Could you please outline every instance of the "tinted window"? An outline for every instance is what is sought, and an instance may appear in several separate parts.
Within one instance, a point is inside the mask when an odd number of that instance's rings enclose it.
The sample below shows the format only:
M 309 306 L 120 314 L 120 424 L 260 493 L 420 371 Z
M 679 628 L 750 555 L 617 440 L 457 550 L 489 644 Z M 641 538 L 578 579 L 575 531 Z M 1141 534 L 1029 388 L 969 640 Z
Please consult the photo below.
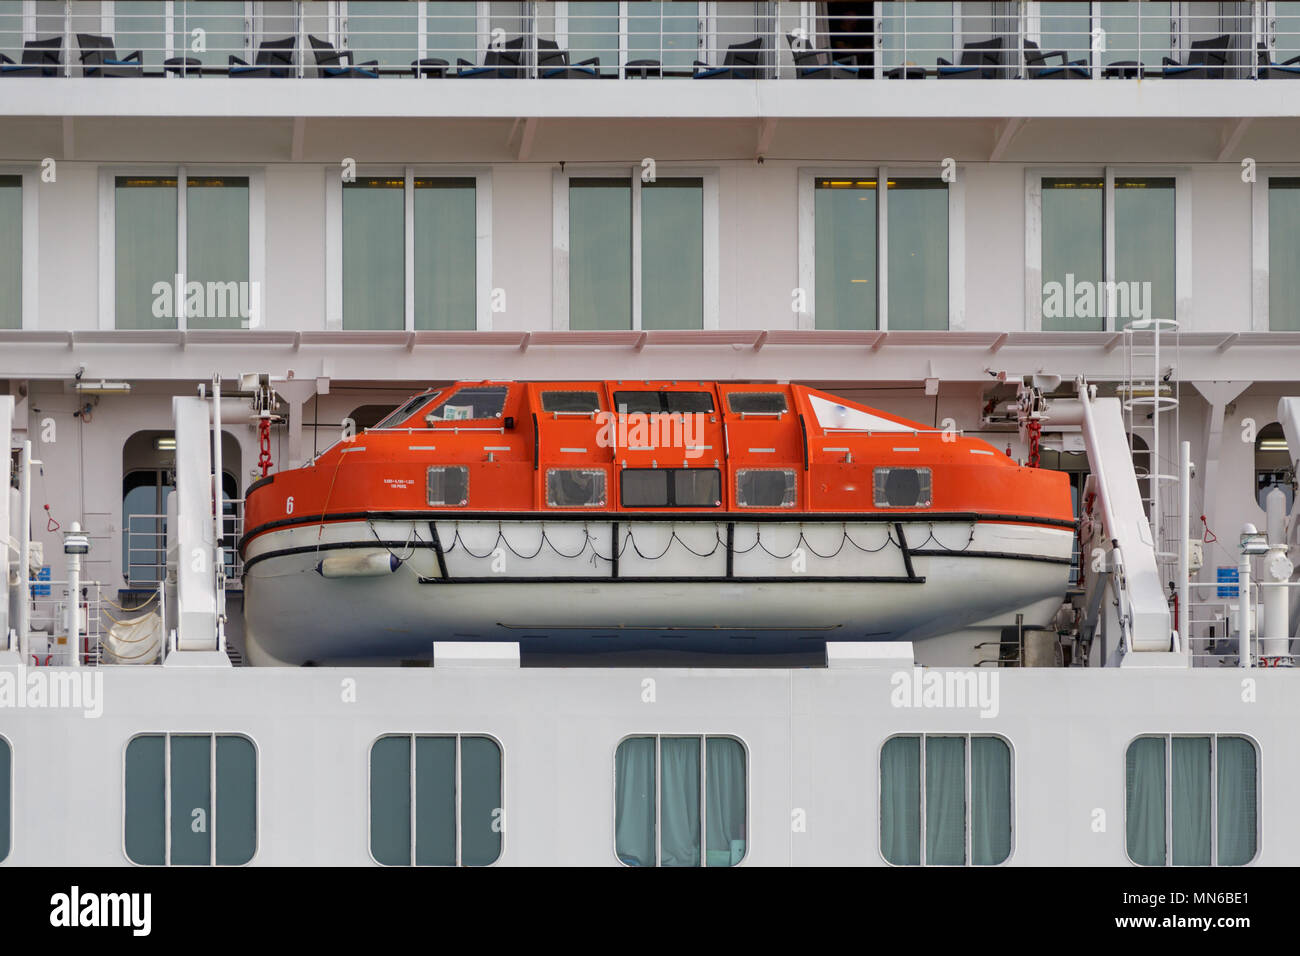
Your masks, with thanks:
M 720 505 L 720 472 L 716 469 L 679 469 L 674 471 L 674 505 L 681 507 L 715 507 Z
M 547 504 L 552 507 L 600 507 L 606 504 L 606 473 L 600 469 L 564 469 L 555 468 L 547 470 Z
M 621 502 L 623 507 L 665 507 L 669 504 L 668 491 L 668 470 L 648 469 L 624 469 L 621 478 Z
M 623 507 L 717 507 L 721 505 L 720 474 L 719 469 L 624 469 L 621 478 L 621 500 Z
M 796 485 L 795 474 L 792 469 L 742 469 L 737 472 L 736 501 L 740 507 L 763 508 L 794 507 L 796 500 Z
M 439 421 L 490 419 L 501 417 L 508 390 L 508 386 L 477 386 L 459 389 L 430 412 L 425 418 L 430 422 Z
M 931 473 L 929 468 L 876 468 L 874 472 L 874 502 L 876 507 L 928 507 L 931 503 Z
M 427 491 L 427 504 L 432 505 L 442 505 L 461 506 L 467 504 L 468 467 L 462 466 L 433 466 L 428 468 Z
M 662 393 L 645 391 L 635 392 L 623 392 L 614 392 L 614 404 L 619 413 L 653 414 L 662 412 L 664 408 Z
M 614 403 L 619 412 L 648 414 L 665 413 L 710 413 L 714 411 L 713 398 L 709 392 L 683 391 L 620 391 L 614 393 Z
M 589 414 L 600 410 L 600 402 L 598 394 L 593 391 L 546 391 L 541 394 L 542 409 L 546 412 L 575 413 Z
M 431 402 L 440 392 L 435 392 L 417 396 L 409 400 L 395 411 L 378 423 L 375 427 L 380 428 L 395 426 L 411 416 L 421 407 Z
M 735 414 L 755 414 L 768 415 L 784 413 L 788 410 L 786 396 L 778 392 L 740 392 L 728 394 L 727 399 L 730 411 Z

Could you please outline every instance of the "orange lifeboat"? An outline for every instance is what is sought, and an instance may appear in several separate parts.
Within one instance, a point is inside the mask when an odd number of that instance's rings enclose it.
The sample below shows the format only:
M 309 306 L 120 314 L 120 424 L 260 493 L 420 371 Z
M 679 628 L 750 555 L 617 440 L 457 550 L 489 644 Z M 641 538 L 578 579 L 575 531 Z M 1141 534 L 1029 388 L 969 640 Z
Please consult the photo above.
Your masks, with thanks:
M 259 480 L 247 492 L 243 541 L 246 641 L 253 664 L 427 659 L 434 640 L 515 640 L 525 656 L 566 664 L 614 654 L 613 663 L 715 656 L 730 662 L 783 663 L 820 656 L 827 641 L 909 640 L 921 648 L 956 647 L 955 664 L 972 663 L 981 636 L 993 642 L 1007 625 L 1046 626 L 1066 590 L 1075 531 L 1067 476 L 1019 465 L 982 440 L 944 432 L 802 386 L 642 381 L 520 383 L 463 382 L 415 396 L 374 427 L 332 446 L 306 465 Z

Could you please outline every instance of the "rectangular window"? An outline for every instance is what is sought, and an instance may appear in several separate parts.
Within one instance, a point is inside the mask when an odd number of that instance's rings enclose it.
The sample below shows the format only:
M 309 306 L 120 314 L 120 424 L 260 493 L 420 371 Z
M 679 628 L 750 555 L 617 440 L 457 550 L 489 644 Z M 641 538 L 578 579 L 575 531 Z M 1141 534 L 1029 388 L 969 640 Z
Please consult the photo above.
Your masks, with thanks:
M 408 68 L 418 55 L 418 18 L 417 5 L 404 0 L 367 0 L 367 2 L 349 4 L 347 10 L 346 48 L 354 52 L 354 62 L 358 64 L 376 60 L 384 67 Z
M 952 2 L 923 2 L 888 2 L 881 4 L 882 22 L 879 29 L 883 34 L 883 62 L 886 67 L 896 67 L 904 64 L 935 68 L 940 57 L 952 63 L 954 54 L 954 11 Z
M 547 413 L 588 415 L 600 411 L 601 405 L 598 393 L 593 391 L 546 391 L 541 393 L 542 410 Z
M 551 507 L 604 507 L 606 503 L 606 472 L 601 469 L 568 469 L 552 468 L 547 470 L 547 504 Z
M 120 329 L 176 329 L 178 325 L 175 313 L 173 284 L 178 271 L 178 224 L 177 181 L 175 177 L 118 176 L 115 180 L 114 212 L 115 304 L 116 327 Z
M 797 480 L 793 469 L 741 469 L 736 472 L 736 503 L 739 507 L 752 508 L 793 508 L 796 503 Z
M 496 861 L 501 853 L 504 828 L 502 751 L 498 743 L 490 737 L 470 735 L 387 735 L 376 740 L 370 751 L 370 851 L 377 863 L 394 866 L 486 866 Z
M 9 741 L 0 736 L 0 863 L 8 857 L 11 848 L 12 778 L 12 753 Z
M 1041 14 L 1040 23 L 1039 52 L 1046 53 L 1065 51 L 1067 63 L 1090 62 L 1092 43 L 1091 4 L 1087 2 L 1045 2 L 1040 4 Z M 1053 66 L 1059 65 L 1059 57 L 1048 62 Z
M 415 270 L 415 329 L 472 330 L 476 328 L 476 253 L 477 241 L 475 180 L 471 178 L 415 178 L 414 184 Z
M 430 466 L 427 472 L 427 503 L 431 506 L 463 506 L 467 504 L 468 468 L 464 466 Z
M 1172 16 L 1171 3 L 1146 0 L 1140 3 L 1120 2 L 1102 2 L 1100 24 L 1106 43 L 1100 59 L 1103 64 L 1124 63 L 1141 63 L 1154 68 L 1173 53 Z
M 900 178 L 888 183 L 888 325 L 890 329 L 939 330 L 948 328 L 949 202 L 947 184 L 941 179 Z
M 175 3 L 173 20 L 174 32 L 173 45 L 174 55 L 201 60 L 201 65 L 226 68 L 232 54 L 250 63 L 254 61 L 246 48 L 247 37 L 245 4 L 239 0 L 187 0 Z M 118 42 L 115 47 L 120 55 L 129 52 L 139 47 Z M 204 42 L 198 50 L 194 49 L 195 30 L 203 31 Z M 261 39 L 274 39 L 270 35 Z
M 931 481 L 931 470 L 927 468 L 899 468 L 883 467 L 874 469 L 873 482 L 873 498 L 875 507 L 880 508 L 902 507 L 906 508 L 919 507 L 930 507 L 932 498 Z
M 700 58 L 699 28 L 701 21 L 699 4 L 687 2 L 676 3 L 648 2 L 644 0 L 631 0 L 627 4 L 628 61 L 649 59 L 662 61 L 663 69 L 690 69 L 694 60 Z
M 1116 178 L 1114 202 L 1115 280 L 1120 283 L 1138 283 L 1137 289 L 1146 289 L 1145 283 L 1150 283 L 1150 316 L 1157 319 L 1175 319 L 1176 237 L 1175 178 Z
M 569 280 L 569 329 L 696 329 L 704 327 L 704 182 L 702 178 L 661 178 L 651 183 L 634 182 L 629 178 L 593 177 L 568 180 Z M 633 227 L 639 216 L 639 241 L 634 243 Z M 634 304 L 634 290 L 639 285 L 640 301 Z
M 728 409 L 731 414 L 745 415 L 779 416 L 788 411 L 786 396 L 779 392 L 730 392 L 727 396 Z
M 815 182 L 815 295 L 817 327 L 829 329 L 877 329 L 877 181 L 872 179 L 819 178 Z
M 242 865 L 252 860 L 257 844 L 257 756 L 252 742 L 244 736 L 227 734 L 150 734 L 134 737 L 126 748 L 124 772 L 125 809 L 124 840 L 127 857 L 139 865 Z
M 614 402 L 618 414 L 710 414 L 714 412 L 713 395 L 708 392 L 678 391 L 615 391 Z
M 1125 772 L 1126 846 L 1129 858 L 1138 865 L 1232 866 L 1249 864 L 1257 854 L 1258 803 L 1256 746 L 1247 738 L 1227 735 L 1183 736 L 1140 736 L 1127 747 Z
M 747 848 L 747 757 L 740 740 L 723 736 L 694 737 L 642 736 L 623 739 L 615 754 L 615 852 L 619 862 L 629 866 L 734 866 L 744 858 Z
M 1005 740 L 996 736 L 893 736 L 882 746 L 880 764 L 881 853 L 887 862 L 897 865 L 997 865 L 1010 857 L 1012 825 L 1012 781 L 1010 748 Z
M 458 389 L 431 411 L 426 417 L 427 424 L 431 425 L 436 421 L 465 421 L 498 419 L 502 415 L 509 387 L 503 386 L 471 386 Z
M 477 63 L 478 28 L 477 23 L 477 3 L 473 0 L 446 0 L 427 5 L 427 27 L 426 52 L 428 57 L 445 60 L 453 68 L 459 58 L 471 63 Z
M 1099 331 L 1104 329 L 1105 318 L 1101 308 L 1077 309 L 1075 291 L 1086 283 L 1094 288 L 1104 279 L 1104 180 L 1099 177 L 1069 177 L 1065 178 L 1043 178 L 1041 184 L 1041 221 L 1043 306 L 1042 329 L 1046 331 Z
M 405 179 L 400 177 L 358 177 L 356 181 L 343 184 L 343 324 L 345 329 L 370 330 L 400 330 L 405 328 Z
M 1269 327 L 1275 331 L 1300 331 L 1300 178 L 1284 177 L 1270 177 L 1268 181 Z M 6 305 L 0 301 L 0 310 Z
M 22 327 L 23 225 L 23 207 L 22 176 L 0 176 L 0 329 L 18 329 Z
M 623 470 L 620 476 L 622 508 L 692 507 L 719 507 L 721 503 L 720 470 L 710 468 L 680 469 L 646 469 L 632 468 Z
M 186 198 L 186 283 L 200 283 L 202 300 L 197 302 L 187 292 L 185 306 L 188 329 L 233 329 L 248 327 L 254 305 L 250 286 L 249 247 L 249 179 L 245 177 L 188 177 Z

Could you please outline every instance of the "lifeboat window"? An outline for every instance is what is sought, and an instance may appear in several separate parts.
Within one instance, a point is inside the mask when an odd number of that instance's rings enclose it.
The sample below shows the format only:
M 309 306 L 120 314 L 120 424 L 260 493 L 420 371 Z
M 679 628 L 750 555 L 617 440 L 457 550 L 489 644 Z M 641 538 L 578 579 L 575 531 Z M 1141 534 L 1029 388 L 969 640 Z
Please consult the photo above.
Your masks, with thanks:
M 710 468 L 689 469 L 625 469 L 621 474 L 621 503 L 623 507 L 634 508 L 686 507 L 720 507 L 721 486 L 719 469 Z
M 640 736 L 624 738 L 616 748 L 614 774 L 615 856 L 625 866 L 735 866 L 746 857 L 748 826 L 747 752 L 743 743 L 733 736 Z
M 897 507 L 930 507 L 932 498 L 931 475 L 930 468 L 895 468 L 885 467 L 874 469 L 874 504 L 876 508 Z
M 458 389 L 429 413 L 425 418 L 426 422 L 494 419 L 502 416 L 509 386 L 476 386 Z
M 731 413 L 745 415 L 780 415 L 788 411 L 786 396 L 779 392 L 732 392 L 727 395 L 728 406 Z
M 602 469 L 569 469 L 553 468 L 547 470 L 547 504 L 551 507 L 603 507 L 606 503 L 606 472 Z
M 616 391 L 614 395 L 614 404 L 620 414 L 636 413 L 643 414 L 696 414 L 712 413 L 714 409 L 712 393 L 695 391 Z
M 600 411 L 601 407 L 598 393 L 593 391 L 545 391 L 540 394 L 543 412 L 551 413 L 588 415 Z
M 502 748 L 495 739 L 481 735 L 402 735 L 382 735 L 370 747 L 369 786 L 369 842 L 371 855 L 378 864 L 392 866 L 488 866 L 501 856 L 503 821 Z
M 378 428 L 394 427 L 413 415 L 418 410 L 431 402 L 441 393 L 434 392 L 420 395 L 409 400 L 402 406 L 380 421 L 373 427 Z
M 742 469 L 737 471 L 736 482 L 736 502 L 738 506 L 750 508 L 791 508 L 795 506 L 797 498 L 796 472 L 792 469 Z
M 467 504 L 468 479 L 468 468 L 464 466 L 430 466 L 427 471 L 427 501 L 428 505 L 455 506 L 463 506 Z

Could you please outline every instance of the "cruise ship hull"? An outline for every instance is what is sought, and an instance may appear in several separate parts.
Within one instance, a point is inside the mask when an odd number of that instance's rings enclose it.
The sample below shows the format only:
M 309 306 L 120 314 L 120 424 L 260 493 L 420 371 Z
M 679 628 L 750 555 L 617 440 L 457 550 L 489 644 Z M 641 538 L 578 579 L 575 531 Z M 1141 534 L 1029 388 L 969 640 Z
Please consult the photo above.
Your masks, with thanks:
M 247 652 L 252 663 L 261 665 L 428 659 L 433 641 L 518 641 L 525 659 L 555 664 L 606 656 L 610 663 L 667 662 L 679 657 L 782 665 L 823 659 L 825 642 L 908 640 L 923 643 L 959 633 L 985 638 L 944 643 L 947 665 L 973 664 L 997 654 L 975 644 L 997 640 L 1002 625 L 1046 626 L 1067 586 L 1073 537 L 1071 529 L 1010 520 L 959 518 L 918 521 L 860 520 L 765 522 L 746 515 L 734 521 L 629 520 L 578 521 L 373 519 L 300 525 L 262 533 L 247 546 L 244 585 Z

